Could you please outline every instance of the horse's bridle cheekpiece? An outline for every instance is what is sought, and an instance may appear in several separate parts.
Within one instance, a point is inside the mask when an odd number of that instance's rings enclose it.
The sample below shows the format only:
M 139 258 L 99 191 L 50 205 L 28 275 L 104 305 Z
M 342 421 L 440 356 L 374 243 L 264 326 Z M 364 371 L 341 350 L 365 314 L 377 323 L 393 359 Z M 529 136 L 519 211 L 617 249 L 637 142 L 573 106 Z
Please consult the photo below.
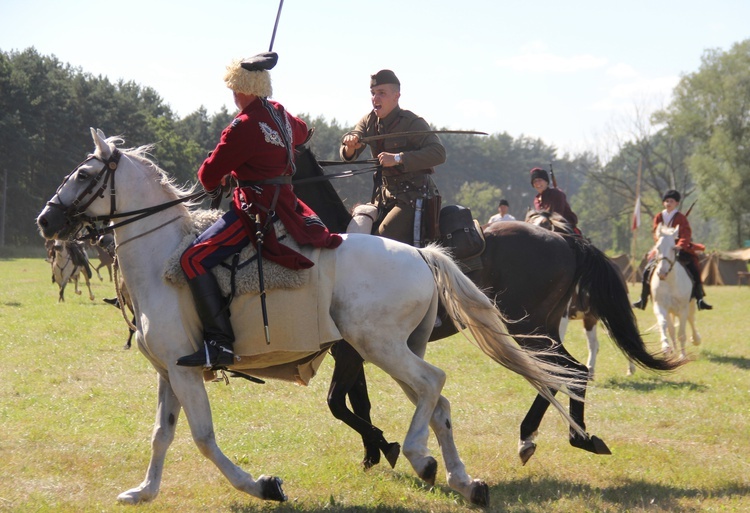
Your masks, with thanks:
M 75 240 L 96 239 L 108 233 L 112 233 L 116 228 L 139 220 L 178 204 L 203 198 L 207 192 L 202 191 L 162 204 L 133 211 L 117 213 L 115 182 L 115 174 L 122 154 L 119 149 L 115 148 L 107 159 L 102 159 L 93 154 L 74 168 L 74 169 L 64 180 L 51 200 L 47 202 L 47 206 L 62 210 L 69 231 L 61 232 L 62 237 L 79 231 L 84 224 L 87 228 L 87 233 Z M 103 167 L 69 206 L 65 205 L 59 196 L 60 191 L 80 167 L 92 160 L 97 160 L 103 163 Z M 109 183 L 110 213 L 104 216 L 89 216 L 83 213 L 97 198 L 104 198 L 104 192 Z M 114 219 L 120 218 L 134 216 L 122 222 L 104 227 L 97 227 L 95 223 L 107 223 Z M 52 202 L 56 197 L 58 202 Z M 88 200 L 83 202 L 89 196 Z
M 118 166 L 121 155 L 120 151 L 115 148 L 110 156 L 105 161 L 92 155 L 76 166 L 72 172 L 67 175 L 51 200 L 47 202 L 47 206 L 61 210 L 68 226 L 72 231 L 75 226 L 93 223 L 98 219 L 82 214 L 98 197 L 103 199 L 105 190 L 109 182 L 111 203 L 110 211 L 111 215 L 116 211 L 115 178 L 114 172 Z M 92 160 L 98 160 L 103 163 L 103 167 L 71 204 L 66 207 L 59 195 L 61 190 L 70 179 L 80 168 Z M 83 201 L 90 195 L 89 199 L 84 204 Z M 94 190 L 98 184 L 98 190 Z M 57 202 L 51 201 L 57 198 Z

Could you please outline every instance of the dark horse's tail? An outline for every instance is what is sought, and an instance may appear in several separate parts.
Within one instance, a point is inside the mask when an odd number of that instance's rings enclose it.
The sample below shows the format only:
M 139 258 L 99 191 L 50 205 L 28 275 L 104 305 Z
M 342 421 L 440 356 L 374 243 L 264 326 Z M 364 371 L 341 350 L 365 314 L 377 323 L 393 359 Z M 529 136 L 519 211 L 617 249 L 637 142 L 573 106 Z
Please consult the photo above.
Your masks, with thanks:
M 578 283 L 580 300 L 588 299 L 591 313 L 602 321 L 611 337 L 622 352 L 636 364 L 643 368 L 661 371 L 673 370 L 684 364 L 686 360 L 659 358 L 648 352 L 637 325 L 636 319 L 629 300 L 626 285 L 621 273 L 614 263 L 601 251 L 590 243 L 579 237 L 566 237 L 569 243 L 575 249 L 580 273 Z

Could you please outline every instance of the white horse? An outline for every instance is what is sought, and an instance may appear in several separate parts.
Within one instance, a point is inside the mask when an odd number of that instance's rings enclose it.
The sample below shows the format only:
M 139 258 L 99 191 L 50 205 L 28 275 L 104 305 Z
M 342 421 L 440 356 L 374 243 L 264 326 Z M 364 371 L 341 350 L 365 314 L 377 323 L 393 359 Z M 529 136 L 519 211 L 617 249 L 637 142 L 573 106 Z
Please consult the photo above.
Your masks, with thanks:
M 89 294 L 89 299 L 93 301 L 94 297 L 90 287 L 90 282 L 89 271 L 86 267 L 76 263 L 70 247 L 70 243 L 65 241 L 55 240 L 51 250 L 53 255 L 52 262 L 51 261 L 53 282 L 57 284 L 59 288 L 58 302 L 64 302 L 64 291 L 68 283 L 72 281 L 74 285 L 75 294 L 81 295 L 82 291 L 79 288 L 79 278 L 82 272 Z M 86 258 L 85 253 L 81 247 L 82 258 Z
M 440 394 L 447 375 L 422 359 L 436 316 L 439 297 L 455 321 L 468 328 L 479 347 L 494 360 L 520 374 L 553 403 L 574 429 L 581 431 L 549 392 L 575 386 L 578 379 L 529 355 L 514 343 L 493 303 L 463 275 L 453 261 L 438 248 L 418 249 L 379 237 L 348 235 L 337 250 L 320 250 L 320 260 L 313 269 L 321 276 L 319 290 L 305 292 L 329 307 L 324 310 L 335 325 L 337 337 L 346 339 L 364 358 L 383 369 L 395 379 L 416 407 L 403 444 L 403 453 L 419 476 L 433 485 L 438 464 L 426 448 L 430 426 L 437 436 L 446 468 L 448 486 L 472 502 L 484 505 L 489 501 L 487 484 L 468 475 L 454 443 L 449 402 Z M 178 415 L 183 407 L 194 440 L 201 453 L 212 461 L 235 488 L 261 499 L 286 501 L 279 477 L 261 476 L 256 480 L 229 460 L 217 445 L 201 368 L 176 366 L 176 360 L 202 346 L 202 330 L 189 290 L 163 283 L 163 266 L 192 227 L 189 209 L 182 202 L 192 191 L 179 190 L 145 154 L 149 147 L 121 151 L 115 146 L 118 141 L 92 129 L 95 151 L 66 178 L 36 220 L 45 238 L 70 237 L 83 226 L 109 222 L 117 244 L 117 257 L 134 305 L 138 347 L 158 372 L 158 400 L 150 463 L 143 483 L 118 495 L 121 502 L 136 503 L 153 499 L 158 494 L 167 450 L 173 439 Z M 255 331 L 260 359 L 274 355 L 291 356 L 290 362 L 326 353 L 328 342 L 315 340 L 315 351 L 284 351 L 288 340 L 272 339 L 269 347 L 257 333 L 264 330 L 250 319 L 257 318 L 257 294 L 237 296 L 230 306 L 238 350 Z M 285 311 L 269 312 L 272 328 L 299 322 Z M 266 369 L 259 367 L 251 373 L 262 376 Z M 269 300 L 281 291 L 270 290 Z M 115 225 L 114 218 L 126 218 Z
M 678 253 L 679 249 L 676 245 L 679 235 L 679 226 L 672 228 L 659 224 L 656 231 L 658 238 L 653 250 L 656 261 L 650 282 L 654 313 L 657 319 L 662 350 L 667 354 L 678 351 L 678 342 L 681 357 L 686 358 L 686 325 L 690 323 L 692 334 L 692 341 L 694 345 L 700 345 L 701 337 L 695 326 L 695 315 L 696 305 L 691 296 L 693 285 L 691 278 L 683 265 L 678 262 Z M 679 325 L 675 330 L 675 321 Z

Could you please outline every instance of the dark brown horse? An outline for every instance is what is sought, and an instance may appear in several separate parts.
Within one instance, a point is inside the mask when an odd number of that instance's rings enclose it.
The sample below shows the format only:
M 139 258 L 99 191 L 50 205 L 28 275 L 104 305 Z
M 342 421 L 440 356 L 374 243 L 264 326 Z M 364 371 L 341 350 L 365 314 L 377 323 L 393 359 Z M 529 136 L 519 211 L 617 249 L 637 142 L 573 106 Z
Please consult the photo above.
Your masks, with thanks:
M 564 341 L 565 336 L 570 320 L 579 320 L 583 322 L 585 334 L 587 339 L 588 353 L 587 365 L 590 381 L 595 379 L 595 366 L 599 348 L 599 342 L 597 336 L 597 325 L 599 320 L 592 311 L 586 297 L 579 298 L 577 290 L 571 297 L 570 305 L 561 319 L 560 332 L 560 340 Z M 529 210 L 526 215 L 525 221 L 562 234 L 574 235 L 576 233 L 573 227 L 559 214 L 546 211 L 533 211 Z M 628 361 L 627 375 L 632 375 L 635 371 L 635 366 L 632 362 Z
M 674 370 L 684 363 L 673 359 L 658 358 L 647 350 L 639 332 L 628 297 L 626 285 L 616 265 L 588 241 L 579 237 L 565 236 L 528 223 L 511 221 L 491 224 L 484 229 L 486 248 L 481 257 L 483 268 L 467 273 L 473 282 L 488 293 L 508 319 L 513 320 L 508 326 L 518 343 L 524 347 L 550 349 L 556 354 L 549 359 L 562 368 L 575 369 L 582 377 L 587 375 L 587 368 L 570 355 L 560 341 L 559 331 L 560 321 L 576 288 L 588 299 L 591 311 L 605 326 L 610 336 L 625 355 L 639 366 L 658 371 Z M 389 446 L 385 444 L 381 432 L 371 425 L 362 361 L 357 353 L 340 343 L 337 350 L 334 374 L 328 398 L 332 413 L 359 432 L 365 445 L 365 468 L 378 462 L 380 449 L 387 455 Z M 334 231 L 342 231 L 351 218 L 330 184 L 320 187 L 316 183 L 308 185 L 298 185 L 295 189 L 298 196 L 316 211 L 326 224 Z M 538 395 L 520 426 L 519 456 L 524 464 L 534 453 L 536 432 L 550 403 Z M 606 445 L 599 437 L 591 435 L 582 437 L 571 430 L 569 437 L 570 445 L 598 454 L 611 454 Z M 310 151 L 303 149 L 298 157 L 296 180 L 319 176 L 323 171 Z M 430 340 L 441 339 L 457 333 L 456 327 L 445 318 L 433 332 Z M 570 415 L 585 429 L 583 401 L 570 399 Z M 348 393 L 354 412 L 348 411 L 344 400 Z M 585 397 L 585 384 L 574 392 L 581 398 Z M 350 423 L 352 416 L 359 418 Z

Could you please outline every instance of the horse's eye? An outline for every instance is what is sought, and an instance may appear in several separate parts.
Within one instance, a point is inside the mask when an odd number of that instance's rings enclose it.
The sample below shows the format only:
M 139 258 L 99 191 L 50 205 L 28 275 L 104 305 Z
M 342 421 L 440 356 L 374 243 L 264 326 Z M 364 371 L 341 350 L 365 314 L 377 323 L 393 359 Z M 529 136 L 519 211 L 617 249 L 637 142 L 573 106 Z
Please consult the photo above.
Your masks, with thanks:
M 82 170 L 77 171 L 77 175 L 76 179 L 79 181 L 83 181 L 88 180 L 89 176 L 87 172 Z

